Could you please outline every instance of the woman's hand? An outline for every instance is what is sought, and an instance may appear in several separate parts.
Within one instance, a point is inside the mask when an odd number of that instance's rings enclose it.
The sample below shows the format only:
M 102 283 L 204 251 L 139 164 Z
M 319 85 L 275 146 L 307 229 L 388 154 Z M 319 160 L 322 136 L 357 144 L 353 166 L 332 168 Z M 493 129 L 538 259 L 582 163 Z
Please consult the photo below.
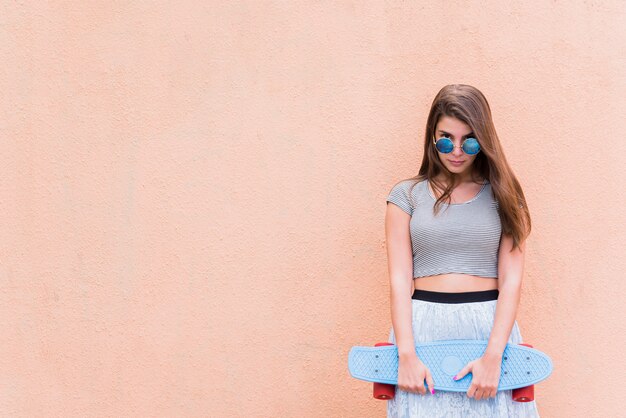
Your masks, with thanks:
M 454 380 L 458 380 L 464 377 L 467 373 L 472 372 L 472 381 L 467 392 L 468 397 L 473 397 L 478 400 L 496 396 L 498 384 L 500 379 L 501 369 L 501 356 L 484 354 L 484 355 L 468 363 L 456 376 Z
M 397 387 L 404 391 L 418 393 L 423 395 L 426 394 L 426 389 L 424 383 L 425 379 L 429 391 L 434 395 L 434 382 L 430 371 L 424 363 L 415 354 L 400 356 L 399 358 Z

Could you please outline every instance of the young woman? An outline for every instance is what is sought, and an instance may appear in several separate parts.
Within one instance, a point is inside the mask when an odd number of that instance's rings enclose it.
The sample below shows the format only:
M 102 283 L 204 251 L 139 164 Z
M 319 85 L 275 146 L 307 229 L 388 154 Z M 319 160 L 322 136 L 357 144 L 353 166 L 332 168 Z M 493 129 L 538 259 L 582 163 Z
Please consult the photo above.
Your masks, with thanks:
M 421 417 L 539 417 L 536 402 L 516 402 L 512 400 L 512 390 L 496 391 L 501 371 L 502 354 L 507 343 L 522 343 L 522 337 L 515 317 L 520 298 L 525 250 L 525 241 L 531 230 L 530 216 L 522 189 L 507 162 L 493 123 L 489 105 L 483 94 L 472 86 L 457 84 L 445 86 L 435 97 L 427 121 L 422 162 L 417 176 L 398 182 L 388 194 L 385 227 L 391 294 L 391 328 L 388 340 L 397 345 L 399 356 L 398 382 L 395 397 L 387 402 L 387 417 Z M 484 354 L 465 365 L 455 377 L 462 378 L 471 372 L 471 384 L 467 392 L 430 391 L 436 383 L 429 370 L 416 354 L 415 343 L 449 339 L 472 339 L 489 340 Z

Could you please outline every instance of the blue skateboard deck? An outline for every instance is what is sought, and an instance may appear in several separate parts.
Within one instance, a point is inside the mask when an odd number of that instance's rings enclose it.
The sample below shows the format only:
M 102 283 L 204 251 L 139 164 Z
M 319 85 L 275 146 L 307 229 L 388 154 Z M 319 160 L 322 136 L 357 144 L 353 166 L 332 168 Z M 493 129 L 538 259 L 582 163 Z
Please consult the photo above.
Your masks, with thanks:
M 488 340 L 441 340 L 416 344 L 416 353 L 418 357 L 430 370 L 433 378 L 435 390 L 459 392 L 467 391 L 471 383 L 472 376 L 471 372 L 462 378 L 456 381 L 452 379 L 467 363 L 482 356 L 487 346 Z M 546 379 L 551 373 L 553 369 L 552 361 L 548 355 L 534 348 L 508 343 L 503 353 L 501 367 L 501 376 L 498 386 L 497 391 L 526 387 Z M 348 358 L 348 366 L 350 374 L 355 378 L 366 381 L 397 385 L 398 361 L 397 345 L 386 345 L 377 347 L 355 346 L 351 348 Z

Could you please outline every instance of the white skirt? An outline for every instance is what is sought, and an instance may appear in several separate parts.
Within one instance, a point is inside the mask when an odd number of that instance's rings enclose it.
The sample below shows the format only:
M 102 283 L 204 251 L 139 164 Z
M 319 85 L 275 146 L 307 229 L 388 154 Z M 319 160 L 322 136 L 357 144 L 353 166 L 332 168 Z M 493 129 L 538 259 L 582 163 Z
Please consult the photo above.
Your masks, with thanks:
M 402 418 L 476 418 L 499 417 L 534 418 L 539 417 L 536 401 L 526 402 L 517 402 L 512 400 L 512 390 L 498 391 L 495 397 L 479 400 L 468 397 L 466 392 L 437 391 L 433 394 L 427 391 L 425 395 L 401 390 L 397 386 L 394 398 L 387 401 L 387 417 Z M 473 339 L 488 340 L 493 324 L 497 300 L 459 303 L 448 303 L 427 301 L 419 299 L 412 299 L 412 322 L 414 343 L 453 339 Z M 508 342 L 516 344 L 523 342 L 517 321 L 515 321 Z M 389 342 L 397 344 L 392 326 L 389 335 Z

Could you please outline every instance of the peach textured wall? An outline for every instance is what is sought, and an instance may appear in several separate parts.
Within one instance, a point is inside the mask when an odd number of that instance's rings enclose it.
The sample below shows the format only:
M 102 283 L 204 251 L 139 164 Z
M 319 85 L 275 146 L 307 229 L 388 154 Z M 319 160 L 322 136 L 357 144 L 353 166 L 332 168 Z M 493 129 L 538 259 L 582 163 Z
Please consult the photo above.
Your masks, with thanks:
M 386 403 L 371 398 L 371 385 L 348 376 L 347 354 L 350 347 L 385 340 L 390 326 L 388 284 L 384 235 L 385 196 L 396 181 L 417 173 L 427 112 L 435 93 L 446 83 L 471 83 L 487 95 L 507 157 L 524 187 L 533 219 L 518 320 L 524 339 L 553 356 L 555 373 L 535 388 L 541 417 L 613 417 L 623 413 L 625 253 L 625 188 L 626 7 L 623 1 L 408 2 L 380 1 L 213 1 L 174 2 L 4 2 L 0 7 L 1 88 L 0 153 L 0 415 L 10 417 L 382 417 Z

